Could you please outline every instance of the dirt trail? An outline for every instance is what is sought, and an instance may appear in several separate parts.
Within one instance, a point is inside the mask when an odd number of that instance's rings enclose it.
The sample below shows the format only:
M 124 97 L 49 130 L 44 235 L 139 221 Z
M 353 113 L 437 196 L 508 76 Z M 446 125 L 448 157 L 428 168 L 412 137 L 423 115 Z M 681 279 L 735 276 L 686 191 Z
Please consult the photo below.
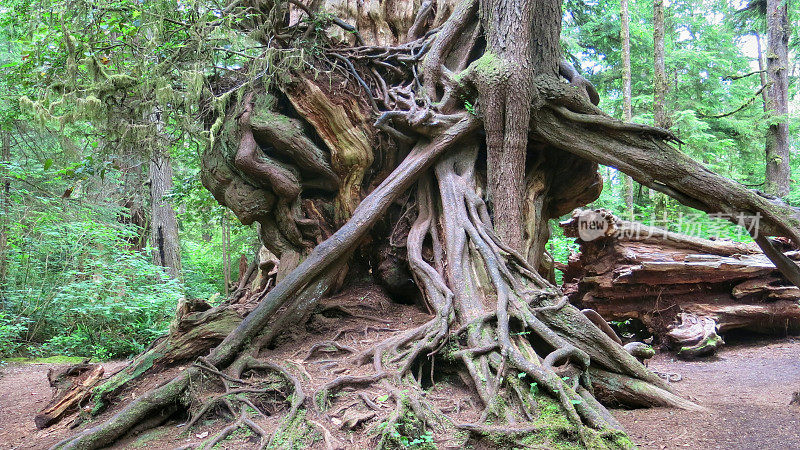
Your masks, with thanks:
M 800 390 L 800 339 L 784 339 L 775 341 L 723 347 L 715 359 L 691 362 L 675 360 L 668 354 L 658 354 L 649 365 L 652 370 L 679 373 L 684 379 L 674 384 L 677 393 L 690 398 L 711 410 L 706 413 L 693 413 L 663 408 L 614 412 L 634 441 L 643 449 L 792 449 L 800 449 L 800 407 L 789 406 L 792 392 Z
M 684 379 L 674 385 L 678 393 L 693 399 L 710 409 L 708 413 L 689 413 L 672 409 L 614 410 L 614 415 L 620 420 L 636 443 L 644 449 L 800 449 L 800 408 L 788 406 L 792 392 L 800 390 L 800 339 L 784 339 L 783 340 L 725 347 L 716 359 L 696 362 L 675 361 L 669 354 L 659 354 L 649 365 L 654 370 L 680 373 Z M 23 364 L 4 367 L 0 379 L 0 449 L 40 449 L 49 447 L 69 432 L 63 424 L 41 431 L 36 430 L 32 417 L 51 398 L 46 376 L 48 368 L 59 366 L 54 364 Z M 152 449 L 162 448 L 157 440 L 146 445 Z M 109 364 L 108 371 L 118 367 L 118 362 Z
M 33 364 L 10 364 L 0 369 L 0 449 L 40 449 L 47 448 L 59 441 L 69 432 L 65 422 L 39 432 L 34 423 L 34 415 L 50 401 L 52 392 L 47 379 L 47 373 L 50 368 L 56 369 L 69 366 L 70 364 L 35 363 Z M 103 364 L 106 373 L 112 373 L 124 366 L 125 361 L 112 361 Z
M 58 365 L 46 364 L 26 364 L 18 365 L 14 364 L 4 367 L 0 376 L 0 440 L 0 448 L 5 449 L 16 448 L 26 440 L 30 439 L 37 431 L 33 421 L 34 414 L 40 409 L 46 405 L 51 395 L 51 390 L 47 381 L 47 371 L 49 367 L 54 367 Z

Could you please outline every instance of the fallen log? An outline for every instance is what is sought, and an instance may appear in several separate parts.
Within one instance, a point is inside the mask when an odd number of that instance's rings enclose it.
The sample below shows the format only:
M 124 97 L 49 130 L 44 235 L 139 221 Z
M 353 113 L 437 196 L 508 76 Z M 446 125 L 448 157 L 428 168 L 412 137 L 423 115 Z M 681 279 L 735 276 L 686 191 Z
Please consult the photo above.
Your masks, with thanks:
M 80 364 L 72 365 L 66 368 L 58 370 L 49 369 L 48 374 L 49 385 L 54 388 L 54 394 L 50 403 L 35 416 L 34 421 L 38 429 L 46 428 L 58 422 L 66 415 L 75 411 L 87 400 L 92 388 L 99 382 L 103 375 L 104 369 L 100 364 L 90 364 L 85 362 Z
M 800 290 L 787 280 L 756 244 L 746 244 L 723 240 L 709 240 L 671 232 L 620 219 L 603 210 L 590 211 L 576 211 L 571 218 L 560 224 L 566 236 L 577 238 L 580 253 L 571 255 L 568 264 L 560 267 L 564 273 L 564 291 L 572 304 L 597 311 L 607 321 L 638 319 L 660 341 L 677 350 L 681 356 L 699 356 L 713 354 L 723 342 L 722 336 L 731 330 L 739 329 L 768 334 L 787 334 L 800 332 Z M 800 253 L 783 241 L 776 240 L 771 243 L 796 265 L 800 259 Z

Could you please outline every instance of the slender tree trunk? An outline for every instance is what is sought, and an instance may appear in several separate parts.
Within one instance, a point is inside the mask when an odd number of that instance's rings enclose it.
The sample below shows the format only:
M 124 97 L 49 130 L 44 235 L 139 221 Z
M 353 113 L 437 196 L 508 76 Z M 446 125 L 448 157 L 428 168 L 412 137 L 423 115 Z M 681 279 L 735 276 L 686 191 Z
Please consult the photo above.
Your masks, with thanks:
M 132 152 L 128 155 L 123 155 L 124 160 L 121 162 L 126 166 L 122 169 L 123 177 L 122 196 L 121 205 L 126 209 L 129 216 L 121 219 L 122 222 L 129 224 L 135 227 L 136 235 L 128 238 L 129 248 L 134 251 L 138 251 L 144 248 L 146 244 L 150 226 L 143 196 L 142 188 L 145 184 L 145 175 L 143 169 L 143 163 L 136 152 Z
M 668 114 L 666 108 L 667 82 L 665 64 L 665 31 L 664 4 L 663 0 L 654 0 L 654 123 L 656 127 L 669 128 L 670 124 Z
M 653 6 L 654 20 L 654 95 L 654 125 L 663 128 L 668 129 L 671 125 L 666 105 L 666 100 L 668 89 L 665 64 L 665 34 L 666 28 L 664 10 L 664 0 L 654 0 Z M 668 199 L 665 194 L 658 192 L 652 192 L 655 216 L 658 217 L 665 213 Z
M 770 84 L 768 88 L 768 107 L 773 117 L 768 131 L 766 143 L 766 182 L 765 189 L 768 193 L 780 196 L 788 194 L 790 186 L 790 175 L 788 131 L 788 123 L 786 117 L 788 113 L 788 40 L 789 36 L 788 3 L 784 0 L 767 0 L 767 49 L 766 60 L 767 74 Z
M 229 225 L 226 211 L 223 211 L 221 218 L 222 242 L 223 249 L 222 256 L 223 260 L 224 288 L 226 298 L 230 292 L 231 277 L 230 260 L 230 238 Z
M 630 33 L 629 29 L 630 19 L 628 0 L 621 0 L 621 28 L 623 83 L 623 120 L 629 123 L 632 119 L 632 88 L 631 84 L 632 76 L 631 71 L 630 48 Z M 620 173 L 623 179 L 625 193 L 624 195 L 626 207 L 632 221 L 634 213 L 634 203 L 633 194 L 634 190 L 632 178 L 624 173 Z
M 8 230 L 8 225 L 10 210 L 10 179 L 7 175 L 7 170 L 6 166 L 10 161 L 10 131 L 2 131 L 2 153 L 0 156 L 0 291 L 1 293 L 6 282 L 7 268 Z
M 165 198 L 173 188 L 173 173 L 169 151 L 163 145 L 155 144 L 149 165 L 150 171 L 150 189 L 152 205 L 151 224 L 151 244 L 153 248 L 155 263 L 165 268 L 171 277 L 178 279 L 181 273 L 180 252 L 178 228 L 176 213 L 169 199 Z
M 756 32 L 755 35 L 757 47 L 757 53 L 760 82 L 762 88 L 761 92 L 763 103 L 763 110 L 767 113 L 769 104 L 768 93 L 766 88 L 767 82 L 767 78 L 766 74 L 760 33 Z

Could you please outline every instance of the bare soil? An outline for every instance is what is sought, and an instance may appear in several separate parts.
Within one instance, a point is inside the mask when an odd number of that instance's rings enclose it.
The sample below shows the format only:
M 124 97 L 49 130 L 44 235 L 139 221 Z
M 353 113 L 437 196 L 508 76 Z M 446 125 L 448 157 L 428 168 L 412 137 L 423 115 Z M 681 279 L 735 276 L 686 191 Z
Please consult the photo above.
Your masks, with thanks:
M 800 407 L 789 405 L 792 393 L 800 389 L 800 339 L 773 339 L 732 345 L 724 348 L 715 359 L 689 362 L 676 360 L 669 353 L 658 354 L 649 365 L 656 371 L 679 373 L 683 379 L 673 385 L 678 393 L 708 407 L 708 412 L 696 413 L 662 408 L 612 411 L 640 447 L 646 449 L 800 449 Z M 33 416 L 49 401 L 51 393 L 46 375 L 49 368 L 57 368 L 59 364 L 11 364 L 1 369 L 0 382 L 0 449 L 40 449 L 47 448 L 72 433 L 67 427 L 68 419 L 48 429 L 39 431 L 34 427 Z M 312 344 L 336 337 L 342 325 L 336 319 L 352 321 L 337 341 L 359 350 L 395 331 L 413 326 L 425 320 L 427 315 L 411 307 L 388 303 L 385 298 L 369 300 L 360 296 L 361 303 L 373 303 L 372 315 L 358 318 L 317 317 L 310 330 L 305 330 L 276 349 L 272 359 L 302 362 Z M 179 421 L 170 422 L 154 430 L 126 439 L 114 448 L 131 448 L 168 449 L 195 441 L 224 427 L 226 422 L 209 420 L 202 423 L 188 433 L 183 433 Z M 467 402 L 468 392 L 455 389 L 439 392 L 437 387 L 427 397 L 450 414 L 467 417 L 477 414 L 477 406 Z M 323 355 L 306 360 L 304 365 L 310 377 L 320 384 L 336 376 L 345 367 Z M 349 448 L 366 448 L 367 441 L 352 433 L 342 435 L 333 427 L 331 431 Z M 224 448 L 247 448 L 252 438 L 242 436 L 222 443 Z M 348 409 L 348 400 L 332 405 L 331 412 L 341 411 L 342 417 Z M 366 393 L 379 404 L 383 393 L 377 388 Z M 124 362 L 105 363 L 107 374 L 116 371 Z M 348 374 L 359 375 L 370 367 L 348 368 Z M 269 428 L 277 425 L 266 420 L 262 425 Z M 449 448 L 443 441 L 438 447 Z
M 688 412 L 664 408 L 612 411 L 641 449 L 800 449 L 800 406 L 789 406 L 793 392 L 800 390 L 800 340 L 790 338 L 736 344 L 723 347 L 715 358 L 695 361 L 676 360 L 671 354 L 658 354 L 648 365 L 654 371 L 679 373 L 683 379 L 673 385 L 678 394 L 687 397 L 708 408 L 708 412 Z
M 34 421 L 34 416 L 51 401 L 52 393 L 47 377 L 48 370 L 68 367 L 70 363 L 61 364 L 53 363 L 12 363 L 0 368 L 0 449 L 38 449 L 47 448 L 64 438 L 69 431 L 63 422 L 44 430 L 37 430 Z M 112 361 L 103 364 L 106 375 L 111 374 L 123 367 L 127 361 Z

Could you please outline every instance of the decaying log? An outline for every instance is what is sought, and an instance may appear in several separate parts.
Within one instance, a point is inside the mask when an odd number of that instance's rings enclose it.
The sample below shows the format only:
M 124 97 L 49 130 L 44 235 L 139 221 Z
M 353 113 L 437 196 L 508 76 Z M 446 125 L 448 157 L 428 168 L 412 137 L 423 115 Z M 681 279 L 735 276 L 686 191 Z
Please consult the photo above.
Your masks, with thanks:
M 758 333 L 783 334 L 800 332 L 800 290 L 787 281 L 755 244 L 746 244 L 722 240 L 708 240 L 665 231 L 618 219 L 606 211 L 597 210 L 594 217 L 602 217 L 605 222 L 596 239 L 580 239 L 581 214 L 586 212 L 576 211 L 572 218 L 560 224 L 567 236 L 576 237 L 581 253 L 572 255 L 564 270 L 564 290 L 571 302 L 583 308 L 592 308 L 608 321 L 623 321 L 630 318 L 639 319 L 654 335 L 686 356 L 699 356 L 713 353 L 724 341 L 719 335 L 734 329 L 744 329 Z M 776 241 L 777 247 L 794 263 L 800 259 L 800 254 L 782 241 Z
M 34 422 L 38 429 L 43 429 L 60 421 L 64 416 L 77 410 L 88 397 L 92 389 L 103 376 L 104 370 L 102 366 L 98 364 L 81 363 L 58 370 L 48 369 L 48 379 L 50 386 L 54 388 L 53 399 L 35 417 Z
M 709 355 L 714 353 L 724 342 L 717 334 L 717 323 L 713 318 L 705 316 L 698 316 L 694 314 L 686 313 L 681 313 L 679 323 L 671 328 L 667 334 L 669 341 L 679 348 L 678 354 L 682 356 L 696 357 Z

